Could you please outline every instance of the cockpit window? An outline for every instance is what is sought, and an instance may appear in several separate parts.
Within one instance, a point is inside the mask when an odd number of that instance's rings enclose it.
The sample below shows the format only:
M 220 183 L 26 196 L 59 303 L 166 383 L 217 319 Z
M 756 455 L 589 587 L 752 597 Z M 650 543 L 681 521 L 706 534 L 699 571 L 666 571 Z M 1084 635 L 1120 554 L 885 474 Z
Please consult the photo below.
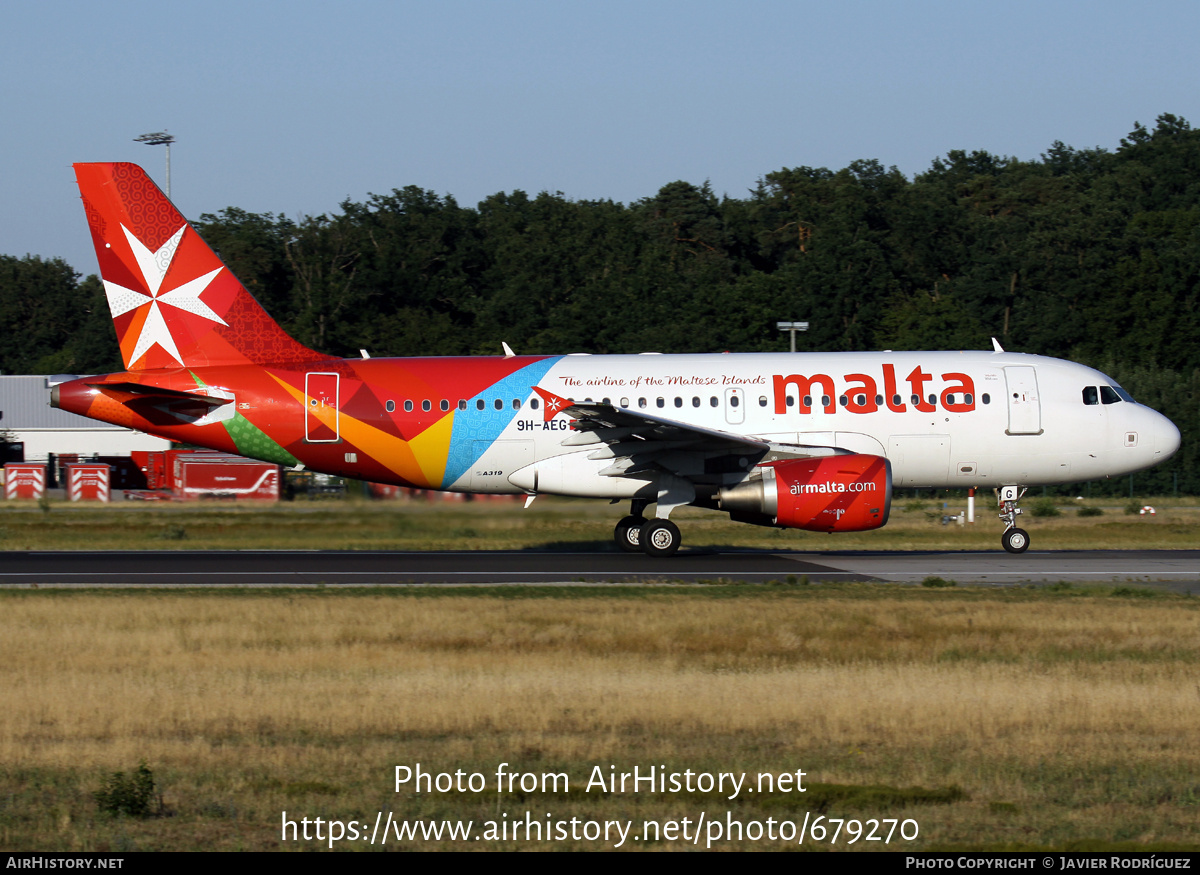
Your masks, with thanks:
M 1083 387 L 1082 394 L 1082 400 L 1085 405 L 1095 405 L 1099 404 L 1099 393 L 1097 387 L 1093 386 Z
M 1106 405 L 1110 404 L 1119 403 L 1122 399 L 1118 393 L 1110 386 L 1100 386 L 1100 395 L 1102 403 Z
M 1118 385 L 1113 385 L 1113 389 L 1122 400 L 1131 403 L 1136 403 L 1132 397 L 1128 392 Z

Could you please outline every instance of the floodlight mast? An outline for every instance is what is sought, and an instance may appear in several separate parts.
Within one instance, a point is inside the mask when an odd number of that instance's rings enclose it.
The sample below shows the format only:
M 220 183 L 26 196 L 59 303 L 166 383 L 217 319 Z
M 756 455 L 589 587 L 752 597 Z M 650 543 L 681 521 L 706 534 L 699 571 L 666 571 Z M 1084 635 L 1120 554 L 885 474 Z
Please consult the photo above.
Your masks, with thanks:
M 790 352 L 796 353 L 796 332 L 806 332 L 810 324 L 806 321 L 779 321 L 777 324 L 777 329 L 790 332 Z
M 147 133 L 135 138 L 134 141 L 144 143 L 148 145 L 164 145 L 166 148 L 166 196 L 169 201 L 171 197 L 170 146 L 175 140 L 174 136 L 165 131 L 159 132 Z

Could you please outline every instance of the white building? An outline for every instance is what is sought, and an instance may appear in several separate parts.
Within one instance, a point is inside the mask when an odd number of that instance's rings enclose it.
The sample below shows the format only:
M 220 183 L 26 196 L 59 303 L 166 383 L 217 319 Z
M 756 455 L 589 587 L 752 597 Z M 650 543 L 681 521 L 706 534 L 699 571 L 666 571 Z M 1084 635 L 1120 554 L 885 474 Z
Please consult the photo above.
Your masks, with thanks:
M 134 450 L 165 451 L 170 445 L 169 441 L 132 430 L 104 423 L 49 406 L 50 395 L 47 376 L 0 376 L 0 429 L 11 434 L 14 441 L 23 442 L 26 461 L 44 461 L 51 455 L 77 454 L 81 457 L 102 456 L 127 456 Z

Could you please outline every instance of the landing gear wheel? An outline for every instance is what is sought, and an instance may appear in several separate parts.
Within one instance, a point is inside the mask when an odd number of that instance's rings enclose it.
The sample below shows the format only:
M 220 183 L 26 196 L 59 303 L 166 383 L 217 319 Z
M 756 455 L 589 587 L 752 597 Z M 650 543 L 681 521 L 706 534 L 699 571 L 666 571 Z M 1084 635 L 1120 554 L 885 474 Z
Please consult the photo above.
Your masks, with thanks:
M 614 539 L 618 548 L 624 552 L 636 553 L 642 551 L 640 539 L 642 529 L 646 522 L 644 517 L 631 515 L 624 518 L 618 522 L 614 530 Z
M 1024 530 L 1016 527 L 1015 523 L 1017 518 L 1023 511 L 1017 506 L 1019 501 L 1028 489 L 1015 484 L 1007 484 L 994 490 L 1001 510 L 998 516 L 1005 525 L 1005 530 L 1002 535 L 1002 545 L 1008 553 L 1019 554 L 1025 552 L 1028 548 L 1030 541 L 1028 533 Z
M 1011 553 L 1017 554 L 1025 552 L 1029 548 L 1030 539 L 1028 534 L 1025 530 L 1014 527 L 1005 531 L 1002 536 L 1002 543 L 1005 550 Z
M 678 527 L 666 519 L 654 519 L 646 523 L 640 530 L 640 541 L 642 550 L 651 557 L 666 557 L 672 555 L 679 549 L 681 542 L 681 535 Z

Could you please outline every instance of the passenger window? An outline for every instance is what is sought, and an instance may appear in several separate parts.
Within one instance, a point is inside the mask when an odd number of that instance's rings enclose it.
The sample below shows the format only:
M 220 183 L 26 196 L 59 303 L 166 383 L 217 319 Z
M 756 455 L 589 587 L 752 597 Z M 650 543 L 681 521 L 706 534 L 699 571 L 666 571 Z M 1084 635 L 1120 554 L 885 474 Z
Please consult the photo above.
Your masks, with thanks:
M 831 403 L 830 396 L 824 394 L 821 398 L 822 407 L 829 407 Z
M 984 405 L 990 404 L 990 396 L 987 392 L 981 395 L 981 400 Z
M 494 408 L 498 411 L 503 410 L 503 400 L 497 397 L 494 401 Z
M 738 396 L 732 395 L 729 399 L 730 406 L 735 408 L 739 406 L 739 400 Z
M 485 402 L 482 398 L 477 400 L 476 404 L 477 410 L 482 411 L 485 409 Z
M 639 408 L 645 408 L 647 405 L 647 401 L 645 397 L 638 398 L 638 404 Z
M 892 396 L 892 405 L 898 407 L 902 405 L 902 397 L 898 394 Z
M 758 402 L 760 407 L 764 407 L 765 408 L 768 404 L 768 400 L 766 396 L 760 396 Z
M 838 400 L 839 404 L 843 407 L 847 406 L 849 398 L 845 395 L 841 395 Z
M 715 408 L 719 406 L 719 399 L 715 396 L 710 396 L 710 406 Z
M 1120 396 L 1109 386 L 1100 386 L 1100 395 L 1102 403 L 1106 405 L 1120 402 L 1121 400 Z
M 928 397 L 928 401 L 931 406 L 936 406 L 937 402 L 937 394 L 930 394 Z
M 404 410 L 407 412 L 411 412 L 413 409 L 413 404 L 411 400 L 405 400 L 404 405 Z
M 450 404 L 447 398 L 440 401 L 440 409 L 444 412 L 450 410 Z
M 521 406 L 520 399 L 514 398 L 512 401 L 512 408 L 515 410 L 519 410 Z
M 674 400 L 674 406 L 677 408 L 681 408 L 683 405 L 683 399 L 677 395 Z
M 465 411 L 467 408 L 467 401 L 464 399 L 460 399 L 458 403 L 458 409 Z
M 539 409 L 539 399 L 535 398 L 530 400 L 531 409 L 535 411 Z
M 665 405 L 665 399 L 659 396 L 656 400 L 656 406 L 659 408 L 663 408 Z
M 1099 402 L 1099 393 L 1097 387 L 1089 386 L 1082 389 L 1082 400 L 1085 405 L 1097 405 Z
M 620 399 L 620 408 L 627 408 L 630 406 L 629 399 L 624 397 Z
M 794 398 L 788 394 L 785 399 L 785 403 L 787 407 L 792 407 L 794 404 Z
M 385 407 L 386 411 L 390 413 L 395 411 L 395 401 L 390 399 L 386 402 Z
M 698 396 L 694 396 L 692 400 L 692 405 L 694 408 L 698 408 L 702 405 L 700 399 Z
M 811 408 L 812 404 L 812 396 L 805 395 L 803 401 L 803 406 Z
M 967 406 L 973 404 L 973 395 L 970 393 L 966 393 L 964 396 L 964 402 Z
M 425 412 L 429 412 L 431 409 L 431 403 L 428 399 L 422 400 L 422 410 Z

